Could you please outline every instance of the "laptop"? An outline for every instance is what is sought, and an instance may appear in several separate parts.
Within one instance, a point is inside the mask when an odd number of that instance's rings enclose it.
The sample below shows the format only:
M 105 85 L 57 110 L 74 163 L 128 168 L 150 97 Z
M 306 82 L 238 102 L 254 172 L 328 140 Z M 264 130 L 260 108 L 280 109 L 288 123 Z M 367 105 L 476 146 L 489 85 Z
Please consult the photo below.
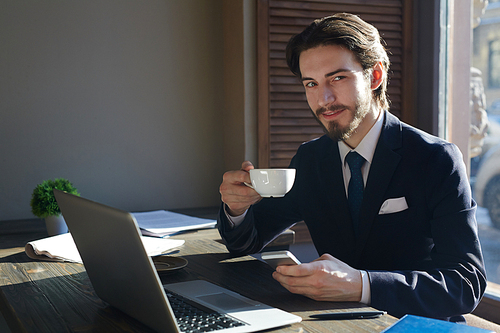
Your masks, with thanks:
M 90 280 L 98 296 L 106 302 L 158 332 L 204 332 L 211 331 L 224 333 L 253 332 L 283 326 L 302 321 L 300 317 L 255 301 L 204 280 L 189 281 L 162 285 L 151 258 L 147 255 L 141 240 L 141 234 L 135 219 L 130 213 L 120 210 L 58 190 L 54 190 L 55 197 L 77 247 Z M 194 315 L 204 318 L 197 322 L 191 320 Z M 202 316 L 201 312 L 209 312 Z

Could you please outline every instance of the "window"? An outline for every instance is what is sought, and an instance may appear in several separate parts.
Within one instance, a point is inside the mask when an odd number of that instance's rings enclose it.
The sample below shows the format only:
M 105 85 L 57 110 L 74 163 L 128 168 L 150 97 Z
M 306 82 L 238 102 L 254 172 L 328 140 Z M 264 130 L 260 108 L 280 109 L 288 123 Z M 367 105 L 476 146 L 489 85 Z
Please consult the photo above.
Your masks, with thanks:
M 499 314 L 500 304 L 500 240 L 500 1 L 474 1 L 472 34 L 473 42 L 470 88 L 471 92 L 470 127 L 470 172 L 473 195 L 478 204 L 477 219 L 480 239 L 484 257 L 488 281 L 487 294 L 474 313 L 496 322 L 500 322 Z M 455 45 L 455 50 L 464 49 L 459 45 Z
M 489 42 L 488 65 L 489 69 L 488 74 L 488 86 L 492 88 L 500 88 L 500 40 L 497 39 Z
M 471 147 L 480 144 L 475 154 L 471 154 L 471 181 L 473 185 L 474 197 L 479 204 L 477 218 L 481 231 L 489 231 L 483 234 L 485 238 L 482 242 L 487 267 L 488 280 L 500 284 L 500 256 L 490 254 L 489 250 L 485 248 L 491 242 L 495 242 L 500 250 L 500 154 L 494 152 L 500 152 L 500 1 L 487 6 L 473 28 L 474 50 L 472 60 L 472 68 L 477 69 L 472 77 L 471 86 L 473 105 L 471 111 L 471 123 L 473 131 L 475 126 L 477 130 L 477 139 L 481 141 L 476 143 L 472 137 L 471 142 Z M 481 121 L 488 124 L 482 133 L 487 136 L 481 138 Z

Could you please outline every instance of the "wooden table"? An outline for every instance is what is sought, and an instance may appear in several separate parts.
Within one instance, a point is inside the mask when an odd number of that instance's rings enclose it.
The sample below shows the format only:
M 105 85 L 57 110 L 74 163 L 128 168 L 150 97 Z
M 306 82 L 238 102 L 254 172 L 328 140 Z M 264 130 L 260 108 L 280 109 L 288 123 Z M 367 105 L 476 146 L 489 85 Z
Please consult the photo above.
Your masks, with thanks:
M 36 261 L 29 259 L 24 252 L 24 243 L 34 239 L 18 239 L 16 244 L 12 236 L 1 235 L 0 240 L 10 239 L 10 245 L 0 248 L 0 309 L 13 333 L 15 332 L 152 332 L 148 328 L 99 299 L 94 291 L 82 264 Z M 317 321 L 307 318 L 311 314 L 322 312 L 357 308 L 370 309 L 358 303 L 317 302 L 302 296 L 289 293 L 271 277 L 272 269 L 264 263 L 250 256 L 233 258 L 221 243 L 216 241 L 217 234 L 214 229 L 176 236 L 175 238 L 187 240 L 178 253 L 173 255 L 185 257 L 189 263 L 186 267 L 174 273 L 160 275 L 162 282 L 167 283 L 199 279 L 204 279 L 220 285 L 248 297 L 299 315 L 304 319 L 301 323 L 273 330 L 277 332 L 379 332 L 396 321 L 396 318 L 386 315 L 376 319 L 367 319 L 328 321 Z

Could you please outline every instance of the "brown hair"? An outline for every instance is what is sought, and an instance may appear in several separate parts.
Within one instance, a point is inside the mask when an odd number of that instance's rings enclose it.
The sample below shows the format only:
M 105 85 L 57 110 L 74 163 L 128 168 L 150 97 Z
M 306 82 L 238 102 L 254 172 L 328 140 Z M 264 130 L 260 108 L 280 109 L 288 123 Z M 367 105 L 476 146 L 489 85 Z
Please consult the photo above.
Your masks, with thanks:
M 375 27 L 362 20 L 356 15 L 345 13 L 339 13 L 334 15 L 315 20 L 301 33 L 294 36 L 290 39 L 286 48 L 286 58 L 288 66 L 295 75 L 301 78 L 299 63 L 299 57 L 302 52 L 315 47 L 326 45 L 340 45 L 351 51 L 361 65 L 366 75 L 369 74 L 369 70 L 380 61 L 386 74 L 389 69 L 390 63 L 388 55 L 383 43 L 385 44 L 378 31 Z M 382 83 L 374 92 L 374 99 L 382 109 L 389 109 L 389 102 L 387 96 L 387 86 L 388 80 L 387 75 L 384 75 Z

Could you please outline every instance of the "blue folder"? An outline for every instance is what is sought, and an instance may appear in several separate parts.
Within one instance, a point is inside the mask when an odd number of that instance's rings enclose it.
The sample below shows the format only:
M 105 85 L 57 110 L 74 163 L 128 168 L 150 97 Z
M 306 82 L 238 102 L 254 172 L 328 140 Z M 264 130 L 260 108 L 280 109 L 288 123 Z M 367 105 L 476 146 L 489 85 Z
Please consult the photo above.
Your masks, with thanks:
M 495 332 L 471 326 L 434 319 L 411 315 L 406 315 L 391 326 L 381 332 L 394 333 L 402 332 L 407 333 L 427 332 L 434 333 L 446 332 L 457 333 L 484 333 L 488 332 L 495 333 Z

